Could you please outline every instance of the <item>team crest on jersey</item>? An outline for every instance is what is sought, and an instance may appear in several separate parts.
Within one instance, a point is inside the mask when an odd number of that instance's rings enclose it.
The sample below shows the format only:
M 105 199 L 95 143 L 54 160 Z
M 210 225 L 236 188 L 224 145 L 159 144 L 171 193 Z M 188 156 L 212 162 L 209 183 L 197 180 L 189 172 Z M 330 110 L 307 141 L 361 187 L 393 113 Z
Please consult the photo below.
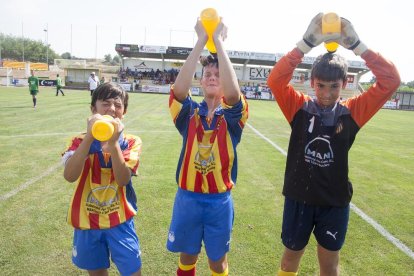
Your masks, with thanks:
M 112 213 L 118 211 L 120 208 L 120 202 L 117 191 L 116 187 L 112 185 L 104 186 L 95 188 L 90 191 L 87 197 L 86 202 L 87 212 L 94 213 L 104 215 Z
M 331 165 L 329 164 L 334 162 L 334 155 L 331 147 L 328 135 L 323 137 L 318 137 L 314 139 L 307 144 L 305 148 L 305 162 L 321 167 L 327 167 Z
M 214 171 L 216 166 L 214 155 L 211 149 L 211 145 L 209 146 L 205 146 L 199 145 L 199 150 L 196 154 L 194 162 L 195 168 L 198 171 L 202 174 L 205 175 L 212 171 Z

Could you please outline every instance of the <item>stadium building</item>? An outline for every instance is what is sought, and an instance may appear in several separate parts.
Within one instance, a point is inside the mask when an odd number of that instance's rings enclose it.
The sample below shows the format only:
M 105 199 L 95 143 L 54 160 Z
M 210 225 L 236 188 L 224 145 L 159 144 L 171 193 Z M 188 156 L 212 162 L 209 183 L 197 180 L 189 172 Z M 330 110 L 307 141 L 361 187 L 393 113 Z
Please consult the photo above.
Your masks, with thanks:
M 122 59 L 119 82 L 126 88 L 147 92 L 169 93 L 169 84 L 174 81 L 174 75 L 178 72 L 192 50 L 192 48 L 182 47 L 173 47 L 127 44 L 116 44 L 115 50 Z M 257 98 L 257 88 L 259 85 L 261 92 L 260 99 L 272 99 L 272 96 L 266 84 L 267 78 L 273 66 L 284 54 L 278 53 L 266 53 L 228 50 L 227 52 L 232 63 L 241 87 L 242 92 L 249 98 Z M 348 83 L 346 88 L 342 93 L 342 98 L 347 98 L 359 93 L 364 92 L 359 83 L 361 76 L 369 71 L 364 62 L 360 61 L 348 61 Z M 296 89 L 304 92 L 311 96 L 315 96 L 313 90 L 310 86 L 310 69 L 316 57 L 305 56 L 295 71 L 292 78 L 291 83 Z M 195 73 L 192 90 L 193 94 L 200 93 L 199 79 L 201 75 L 201 66 L 199 63 Z M 208 55 L 208 51 L 204 50 L 204 55 Z

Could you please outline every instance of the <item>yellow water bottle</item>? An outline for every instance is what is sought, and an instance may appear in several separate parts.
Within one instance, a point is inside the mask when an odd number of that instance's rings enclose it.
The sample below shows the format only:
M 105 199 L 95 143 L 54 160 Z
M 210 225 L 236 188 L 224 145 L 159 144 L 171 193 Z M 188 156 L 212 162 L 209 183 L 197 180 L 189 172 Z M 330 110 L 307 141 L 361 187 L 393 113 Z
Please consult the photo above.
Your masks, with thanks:
M 208 40 L 206 44 L 206 46 L 210 53 L 216 53 L 217 51 L 214 42 L 213 38 L 213 34 L 216 28 L 220 21 L 220 19 L 217 12 L 214 8 L 207 8 L 203 10 L 202 11 L 200 15 L 200 19 L 205 29 L 208 36 Z
M 101 141 L 105 141 L 109 140 L 112 136 L 114 132 L 114 127 L 112 123 L 110 122 L 113 118 L 109 115 L 103 115 L 103 119 L 95 121 L 92 127 L 92 134 L 95 139 Z
M 335 13 L 331 12 L 323 15 L 322 20 L 322 33 L 325 34 L 341 33 L 341 20 L 339 16 Z M 331 53 L 336 51 L 339 45 L 337 42 L 325 42 L 324 47 Z

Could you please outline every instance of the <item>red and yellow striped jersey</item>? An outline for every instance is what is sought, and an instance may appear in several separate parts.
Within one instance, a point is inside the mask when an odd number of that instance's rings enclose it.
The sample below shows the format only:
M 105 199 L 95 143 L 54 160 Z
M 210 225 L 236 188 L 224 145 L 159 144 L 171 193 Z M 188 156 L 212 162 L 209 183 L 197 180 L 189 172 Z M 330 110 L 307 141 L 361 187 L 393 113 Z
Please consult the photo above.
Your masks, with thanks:
M 104 229 L 111 228 L 124 222 L 136 214 L 136 197 L 131 180 L 126 186 L 120 187 L 115 181 L 110 154 L 103 152 L 99 141 L 95 140 L 91 146 L 88 157 L 85 161 L 83 169 L 77 183 L 68 212 L 67 221 L 74 227 L 80 229 Z M 139 158 L 142 143 L 140 137 L 129 135 L 124 135 L 119 141 L 126 165 L 130 168 L 133 175 L 135 175 L 139 164 Z M 69 146 L 62 156 L 65 161 L 74 153 L 83 140 L 84 134 L 72 138 Z
M 199 104 L 192 100 L 190 96 L 182 103 L 178 102 L 174 97 L 173 91 L 171 90 L 169 105 L 171 115 L 176 126 L 183 138 L 183 144 L 176 172 L 176 180 L 180 188 L 190 191 L 201 193 L 222 193 L 231 190 L 236 181 L 237 175 L 237 160 L 236 147 L 240 141 L 243 129 L 248 117 L 248 105 L 246 100 L 242 95 L 240 102 L 233 106 L 227 105 L 223 98 L 220 106 L 216 109 L 215 114 L 211 122 L 207 119 L 208 111 L 207 105 L 205 101 Z

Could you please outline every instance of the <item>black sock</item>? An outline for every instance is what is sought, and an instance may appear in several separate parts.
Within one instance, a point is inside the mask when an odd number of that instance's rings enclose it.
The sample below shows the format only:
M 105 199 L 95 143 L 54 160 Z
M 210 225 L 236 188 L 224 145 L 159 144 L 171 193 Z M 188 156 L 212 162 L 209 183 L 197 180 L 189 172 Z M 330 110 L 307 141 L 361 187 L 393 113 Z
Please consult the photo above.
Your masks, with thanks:
M 35 107 L 36 105 L 36 103 L 37 99 L 35 98 L 33 98 L 33 103 Z

